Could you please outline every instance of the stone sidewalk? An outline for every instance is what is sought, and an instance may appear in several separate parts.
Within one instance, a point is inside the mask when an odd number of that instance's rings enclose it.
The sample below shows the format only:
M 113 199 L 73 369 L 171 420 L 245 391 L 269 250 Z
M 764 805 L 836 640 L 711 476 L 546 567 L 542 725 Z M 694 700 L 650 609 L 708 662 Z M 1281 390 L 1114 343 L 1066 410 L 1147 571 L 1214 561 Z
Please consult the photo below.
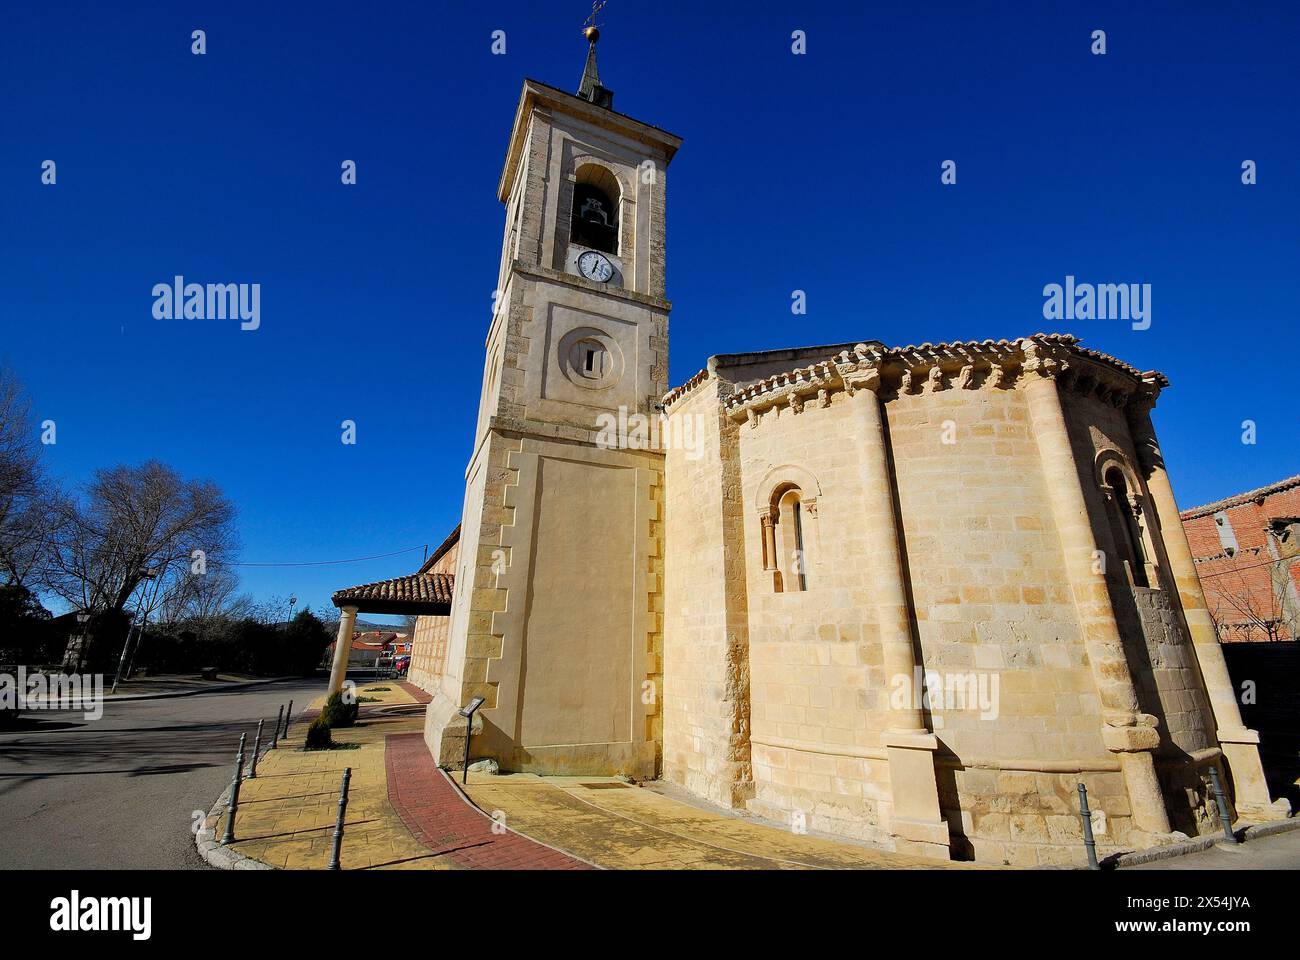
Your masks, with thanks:
M 327 869 L 331 851 L 342 773 L 348 766 L 352 769 L 341 859 L 342 869 L 582 869 L 588 865 L 499 827 L 469 803 L 433 763 L 422 738 L 424 692 L 403 681 L 382 681 L 357 687 L 361 714 L 357 726 L 333 731 L 338 749 L 304 752 L 301 740 L 321 701 L 297 718 L 289 735 L 275 750 L 263 749 L 254 778 L 242 780 L 234 843 L 221 845 L 227 818 L 224 796 L 204 821 L 196 843 L 212 865 L 231 868 Z
M 526 773 L 494 776 L 470 773 L 468 791 L 475 804 L 526 835 L 605 867 L 624 869 L 995 869 L 989 866 L 963 862 L 947 862 L 894 853 L 824 835 L 795 833 L 786 828 L 688 800 L 673 786 L 656 782 L 640 786 L 602 777 L 540 777 Z
M 672 788 L 659 784 L 635 786 L 613 778 L 554 778 L 523 774 L 497 776 L 471 773 L 467 791 L 435 766 L 422 739 L 424 692 L 404 681 L 383 681 L 357 687 L 363 702 L 358 726 L 333 732 L 340 749 L 308 752 L 301 750 L 308 720 L 300 713 L 288 739 L 259 758 L 256 778 L 242 781 L 234 844 L 220 846 L 226 819 L 224 801 L 213 808 L 196 837 L 200 851 L 213 865 L 234 868 L 326 869 L 329 860 L 342 770 L 353 768 L 341 861 L 342 869 L 692 869 L 981 869 L 973 864 L 949 864 L 892 853 L 832 838 L 790 831 L 673 796 Z
M 1203 850 L 1177 857 L 1126 866 L 1125 870 L 1205 871 L 1300 870 L 1300 829 L 1280 829 L 1285 825 L 1275 822 L 1269 825 L 1275 830 L 1271 833 L 1253 833 L 1246 831 L 1246 842 L 1230 847 L 1218 842 Z
M 433 764 L 421 731 L 390 735 L 387 742 L 388 798 L 407 830 L 431 851 L 431 856 L 443 856 L 456 866 L 469 869 L 588 869 L 589 864 L 507 829 L 507 824 L 487 819 L 482 811 L 468 803 L 447 776 Z

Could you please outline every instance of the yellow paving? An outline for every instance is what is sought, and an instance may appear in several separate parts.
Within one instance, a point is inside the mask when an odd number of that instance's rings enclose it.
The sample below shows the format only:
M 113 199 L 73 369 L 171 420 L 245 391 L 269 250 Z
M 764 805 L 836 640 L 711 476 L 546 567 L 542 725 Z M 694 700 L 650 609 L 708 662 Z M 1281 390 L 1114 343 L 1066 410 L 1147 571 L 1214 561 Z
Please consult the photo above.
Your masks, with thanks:
M 366 702 L 360 705 L 379 706 L 413 704 L 418 702 L 395 681 L 376 681 L 369 683 L 358 683 L 355 688 L 359 699 L 365 698 Z M 327 697 L 323 694 L 309 704 L 308 709 L 317 711 L 323 707 Z M 369 703 L 370 699 L 377 702 Z
M 975 864 L 939 862 L 818 835 L 804 834 L 665 795 L 673 789 L 660 784 L 634 786 L 614 779 L 472 774 L 467 790 L 476 805 L 491 816 L 500 810 L 511 829 L 599 866 L 616 869 L 979 869 Z M 242 784 L 234 850 L 273 866 L 291 869 L 324 869 L 328 865 L 342 770 L 353 768 L 342 858 L 343 869 L 460 869 L 445 857 L 435 856 L 410 834 L 388 801 L 384 737 L 423 729 L 421 713 L 370 716 L 353 728 L 334 730 L 334 740 L 354 748 L 306 752 L 301 749 L 306 721 L 297 721 L 291 738 L 259 761 L 257 777 Z M 379 709 L 417 703 L 397 684 L 381 681 L 357 686 L 359 696 L 376 700 L 366 705 Z M 215 825 L 218 839 L 224 832 L 224 814 Z
M 975 864 L 943 862 L 889 852 L 827 837 L 803 834 L 672 799 L 652 787 L 631 786 L 610 778 L 563 778 L 518 774 L 497 776 L 471 775 L 468 794 L 485 813 L 503 812 L 509 828 L 598 865 L 618 869 L 972 869 Z
M 366 718 L 354 727 L 332 731 L 337 744 L 355 744 L 358 748 L 306 752 L 301 749 L 307 721 L 296 721 L 289 739 L 259 760 L 256 778 L 242 782 L 233 850 L 276 867 L 291 869 L 324 869 L 328 866 L 343 768 L 352 768 L 341 861 L 342 869 L 457 869 L 444 858 L 430 856 L 430 851 L 410 834 L 388 801 L 384 746 L 386 734 L 420 731 L 424 723 L 421 713 L 408 716 Z M 358 684 L 358 695 L 379 700 L 372 707 L 416 703 L 414 699 L 394 683 Z M 216 838 L 224 836 L 225 812 L 216 823 Z M 324 697 L 311 704 L 314 709 L 322 705 Z M 375 687 L 390 687 L 385 693 Z

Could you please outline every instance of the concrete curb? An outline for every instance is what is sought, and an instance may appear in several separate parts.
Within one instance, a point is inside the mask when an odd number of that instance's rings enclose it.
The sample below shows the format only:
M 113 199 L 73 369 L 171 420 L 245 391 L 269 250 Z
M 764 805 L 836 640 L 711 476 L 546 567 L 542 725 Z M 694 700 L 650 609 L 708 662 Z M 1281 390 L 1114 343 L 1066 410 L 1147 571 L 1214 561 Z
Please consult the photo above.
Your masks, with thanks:
M 1182 843 L 1121 855 L 1106 862 L 1104 866 L 1120 868 L 1153 862 L 1187 855 L 1209 849 L 1225 840 L 1219 833 L 1193 839 Z M 1237 831 L 1240 840 L 1247 842 L 1257 838 L 1300 829 L 1300 819 L 1292 819 L 1248 826 Z
M 1222 836 L 1214 835 L 1195 838 L 1184 842 L 1121 855 L 1109 859 L 1103 863 L 1103 867 L 1120 868 L 1178 857 L 1208 849 L 1222 840 Z
M 211 808 L 200 829 L 195 834 L 196 849 L 200 856 L 212 867 L 231 870 L 273 870 L 277 868 L 241 854 L 229 847 L 223 846 L 217 841 L 215 829 L 219 819 L 229 801 L 230 787 L 228 786 Z
M 1247 840 L 1300 829 L 1300 818 L 1294 817 L 1286 820 L 1274 821 L 1247 827 L 1244 832 L 1244 836 Z
M 289 681 L 309 679 L 300 677 L 289 676 L 260 680 L 235 682 L 204 687 L 148 694 L 107 695 L 102 700 L 103 705 L 121 702 L 139 701 L 185 697 L 240 689 Z M 33 704 L 33 709 L 41 709 L 40 700 L 28 701 Z M 65 709 L 82 709 L 76 705 Z

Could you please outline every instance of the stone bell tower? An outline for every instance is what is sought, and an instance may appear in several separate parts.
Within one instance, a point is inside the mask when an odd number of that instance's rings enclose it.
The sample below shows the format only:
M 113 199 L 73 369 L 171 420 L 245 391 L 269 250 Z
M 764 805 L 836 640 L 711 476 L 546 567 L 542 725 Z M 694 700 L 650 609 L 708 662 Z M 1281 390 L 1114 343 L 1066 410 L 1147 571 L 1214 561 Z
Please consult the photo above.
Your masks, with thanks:
M 641 442 L 609 443 L 608 423 L 656 417 L 655 403 L 666 392 L 669 301 L 665 299 L 665 172 L 681 141 L 665 131 L 613 111 L 613 93 L 600 82 L 596 61 L 597 30 L 590 26 L 588 57 L 577 95 L 528 79 L 523 86 L 497 191 L 507 215 L 473 453 L 469 462 L 446 669 L 426 719 L 426 741 L 439 762 L 459 762 L 467 724 L 457 711 L 475 696 L 486 700 L 473 722 L 471 755 L 496 758 L 504 769 L 550 773 L 655 775 L 660 748 L 663 454 Z

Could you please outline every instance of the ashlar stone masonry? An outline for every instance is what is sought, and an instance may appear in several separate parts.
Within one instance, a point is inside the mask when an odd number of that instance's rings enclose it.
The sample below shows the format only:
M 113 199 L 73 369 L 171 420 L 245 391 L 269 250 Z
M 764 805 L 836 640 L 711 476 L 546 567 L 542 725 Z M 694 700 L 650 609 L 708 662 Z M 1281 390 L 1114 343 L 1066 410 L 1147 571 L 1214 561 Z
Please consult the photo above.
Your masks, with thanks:
M 455 578 L 448 611 L 436 610 L 417 625 L 413 678 L 432 694 L 424 735 L 438 762 L 459 763 L 468 733 L 474 757 L 495 757 L 506 771 L 666 778 L 714 803 L 924 856 L 1034 865 L 1082 861 L 1076 784 L 1088 786 L 1101 850 L 1137 849 L 1215 828 L 1206 772 L 1223 771 L 1239 816 L 1267 820 L 1287 812 L 1267 794 L 1254 732 L 1244 729 L 1148 414 L 1168 382 L 1058 334 L 893 348 L 875 340 L 712 357 L 703 371 L 670 392 L 667 385 L 666 178 L 680 138 L 612 110 L 613 94 L 598 81 L 593 43 L 579 96 L 528 80 L 519 101 L 497 195 L 507 210 L 496 307 L 487 333 L 483 387 L 458 542 L 419 575 Z M 672 442 L 609 444 L 601 429 L 610 420 L 651 419 Z M 458 710 L 473 697 L 485 698 L 471 731 Z

